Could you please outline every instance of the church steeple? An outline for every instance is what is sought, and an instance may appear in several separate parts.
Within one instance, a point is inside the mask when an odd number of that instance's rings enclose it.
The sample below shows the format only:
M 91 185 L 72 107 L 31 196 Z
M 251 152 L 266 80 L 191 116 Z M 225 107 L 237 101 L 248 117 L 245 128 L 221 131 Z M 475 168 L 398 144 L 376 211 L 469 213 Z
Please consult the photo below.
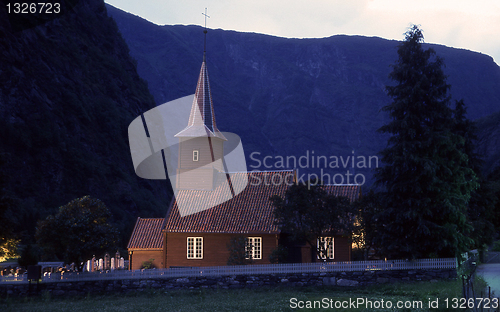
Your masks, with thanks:
M 224 141 L 228 141 L 217 128 L 207 68 L 206 57 L 206 43 L 205 45 L 202 64 L 193 101 L 187 127 L 175 135 L 179 140 L 179 149 L 178 166 L 176 182 L 177 189 L 213 190 L 220 176 L 220 172 L 224 172 L 223 156 L 224 158 Z M 205 42 L 206 40 L 206 28 L 205 31 Z
M 206 62 L 206 46 L 203 55 L 203 60 L 198 80 L 190 115 L 187 127 L 174 136 L 177 137 L 217 137 L 221 139 L 226 140 L 222 133 L 218 129 L 216 123 L 210 86 Z M 206 28 L 204 31 L 206 37 Z

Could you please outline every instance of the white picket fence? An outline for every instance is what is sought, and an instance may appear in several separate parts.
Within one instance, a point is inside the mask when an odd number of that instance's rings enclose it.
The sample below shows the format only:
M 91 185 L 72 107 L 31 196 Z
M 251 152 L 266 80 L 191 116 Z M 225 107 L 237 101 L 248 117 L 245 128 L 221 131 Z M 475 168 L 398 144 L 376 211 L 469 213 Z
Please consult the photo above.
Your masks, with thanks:
M 453 269 L 457 268 L 457 262 L 456 258 L 440 258 L 436 259 L 421 259 L 412 261 L 398 260 L 360 261 L 336 262 L 312 263 L 277 264 L 261 265 L 221 266 L 209 267 L 189 267 L 162 269 L 140 270 L 132 271 L 118 270 L 107 272 L 99 272 L 49 273 L 42 277 L 42 282 L 58 282 L 63 281 L 72 282 L 102 280 L 145 279 L 180 278 L 187 277 L 202 277 L 267 274 L 280 274 L 289 273 L 293 274 L 308 273 L 317 273 L 384 270 L 404 270 L 427 269 Z M 27 283 L 27 274 L 17 276 L 5 276 L 1 278 L 0 282 L 16 282 Z

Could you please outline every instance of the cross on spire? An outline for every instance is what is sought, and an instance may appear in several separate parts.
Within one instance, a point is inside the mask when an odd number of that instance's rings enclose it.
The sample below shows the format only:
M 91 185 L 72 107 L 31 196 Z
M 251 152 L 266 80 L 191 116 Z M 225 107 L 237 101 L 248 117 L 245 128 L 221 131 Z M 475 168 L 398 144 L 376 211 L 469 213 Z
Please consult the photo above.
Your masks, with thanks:
M 207 16 L 209 18 L 211 17 L 207 15 L 207 8 L 205 8 L 205 13 L 203 13 L 201 14 L 205 16 L 205 30 L 206 28 L 206 23 L 207 19 L 206 21 Z

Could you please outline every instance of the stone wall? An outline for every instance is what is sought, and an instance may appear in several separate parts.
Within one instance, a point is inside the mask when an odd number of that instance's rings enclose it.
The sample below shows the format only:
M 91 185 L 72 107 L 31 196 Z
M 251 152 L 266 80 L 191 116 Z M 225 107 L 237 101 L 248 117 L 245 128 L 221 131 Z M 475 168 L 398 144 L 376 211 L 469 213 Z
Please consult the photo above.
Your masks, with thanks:
M 215 277 L 173 278 L 165 279 L 141 279 L 110 280 L 75 282 L 61 282 L 39 283 L 39 293 L 47 291 L 56 296 L 84 296 L 90 293 L 114 293 L 118 292 L 125 293 L 133 291 L 142 291 L 146 289 L 161 289 L 165 290 L 184 289 L 218 288 L 222 289 L 259 287 L 264 286 L 288 286 L 293 287 L 316 286 L 364 286 L 377 284 L 412 281 L 436 281 L 442 279 L 456 278 L 456 269 L 436 269 L 434 270 L 411 270 L 389 271 L 374 271 L 331 273 L 276 274 L 246 275 Z M 28 294 L 28 285 L 0 284 L 0 296 L 23 296 Z M 32 294 L 36 288 L 36 283 L 32 283 Z

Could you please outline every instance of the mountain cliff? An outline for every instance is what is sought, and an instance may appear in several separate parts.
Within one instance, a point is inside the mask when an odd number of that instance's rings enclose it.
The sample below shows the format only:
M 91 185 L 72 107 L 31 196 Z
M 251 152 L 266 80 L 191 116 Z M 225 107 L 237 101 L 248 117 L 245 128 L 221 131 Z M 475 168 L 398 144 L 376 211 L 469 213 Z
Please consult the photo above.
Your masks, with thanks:
M 163 216 L 170 198 L 165 182 L 147 181 L 136 177 L 132 164 L 128 144 L 127 128 L 130 122 L 140 114 L 156 105 L 145 83 L 136 72 L 136 65 L 113 19 L 107 16 L 103 0 L 68 1 L 64 14 L 50 20 L 28 24 L 21 19 L 13 19 L 2 9 L 0 15 L 0 150 L 8 164 L 1 169 L 7 177 L 7 193 L 16 200 L 13 218 L 1 222 L 15 222 L 18 233 L 23 233 L 28 237 L 34 233 L 37 220 L 55 212 L 57 208 L 75 198 L 87 195 L 101 199 L 110 209 L 122 235 L 122 245 L 126 244 L 137 216 Z
M 290 159 L 288 167 L 299 167 L 299 172 L 325 172 L 332 182 L 342 183 L 340 176 L 333 182 L 334 174 L 341 174 L 346 184 L 347 172 L 365 175 L 367 184 L 372 184 L 372 168 L 377 164 L 373 161 L 370 168 L 359 168 L 357 161 L 375 155 L 386 146 L 387 137 L 375 131 L 387 122 L 388 116 L 379 110 L 391 101 L 385 92 L 385 86 L 393 83 L 387 78 L 396 59 L 398 42 L 372 37 L 338 35 L 319 39 L 290 39 L 252 33 L 218 30 L 207 30 L 207 60 L 217 120 L 220 130 L 234 132 L 241 136 L 247 159 L 248 169 L 283 169 L 279 156 Z M 107 11 L 116 20 L 120 31 L 130 47 L 130 53 L 138 62 L 138 73 L 148 82 L 150 91 L 158 104 L 194 93 L 203 49 L 203 34 L 201 26 L 159 26 L 109 6 Z M 438 45 L 428 44 L 444 60 L 453 99 L 463 99 L 468 107 L 468 117 L 474 119 L 485 117 L 500 110 L 500 68 L 491 57 L 480 53 Z M 321 164 L 312 169 L 312 154 L 334 160 L 338 157 L 338 167 Z M 483 140 L 481 148 L 489 153 L 488 140 Z M 304 158 L 302 165 L 293 163 L 292 159 Z M 355 156 L 356 163 L 352 167 L 351 156 Z M 267 162 L 265 167 L 263 158 L 270 155 Z M 306 157 L 311 160 L 308 165 L 304 162 Z M 486 157 L 491 162 L 492 154 Z

